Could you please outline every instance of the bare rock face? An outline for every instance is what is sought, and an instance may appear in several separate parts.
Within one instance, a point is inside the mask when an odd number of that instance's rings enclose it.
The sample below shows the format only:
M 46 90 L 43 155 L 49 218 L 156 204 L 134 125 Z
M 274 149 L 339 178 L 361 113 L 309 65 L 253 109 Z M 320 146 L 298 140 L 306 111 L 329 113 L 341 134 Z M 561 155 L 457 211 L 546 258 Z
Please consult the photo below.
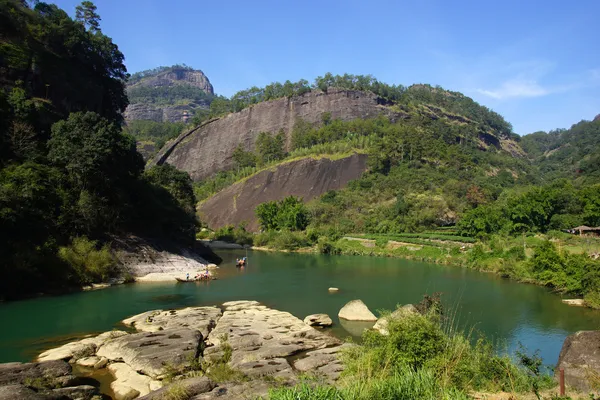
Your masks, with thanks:
M 377 321 L 377 318 L 368 308 L 361 300 L 352 300 L 345 305 L 338 313 L 339 318 L 351 321 L 364 321 L 366 322 Z
M 565 382 L 567 386 L 571 387 L 583 392 L 587 392 L 592 389 L 591 384 L 591 380 L 598 377 L 600 373 L 600 331 L 580 331 L 567 337 L 563 344 L 555 371 L 557 377 L 560 369 L 564 367 Z
M 157 75 L 144 78 L 132 87 L 140 85 L 155 87 L 173 86 L 180 84 L 186 84 L 200 89 L 209 94 L 214 94 L 213 86 L 212 85 L 204 73 L 200 70 L 194 70 L 174 67 L 166 71 L 157 74 Z
M 367 168 L 367 156 L 363 154 L 355 154 L 351 156 L 337 160 L 307 158 L 283 164 L 272 170 L 265 170 L 243 181 L 230 186 L 203 202 L 199 209 L 202 220 L 206 222 L 210 228 L 216 229 L 229 224 L 238 225 L 243 221 L 248 222 L 247 229 L 251 231 L 258 231 L 259 225 L 255 213 L 255 208 L 260 204 L 268 201 L 279 200 L 291 195 L 300 197 L 307 201 L 321 195 L 329 190 L 336 190 L 345 187 L 350 180 L 358 179 Z
M 219 171 L 228 169 L 233 166 L 232 154 L 239 144 L 246 150 L 254 150 L 255 142 L 260 132 L 278 133 L 282 129 L 286 135 L 286 149 L 290 147 L 292 130 L 297 118 L 315 124 L 320 124 L 323 113 L 330 112 L 332 118 L 345 121 L 361 118 L 373 118 L 381 114 L 388 116 L 393 120 L 406 117 L 406 115 L 382 105 L 386 102 L 373 93 L 350 90 L 342 90 L 330 88 L 327 93 L 315 91 L 291 98 L 284 98 L 260 103 L 233 114 L 209 121 L 194 130 L 184 133 L 163 147 L 152 163 L 162 164 L 166 162 L 189 173 L 193 180 L 197 181 L 210 176 Z

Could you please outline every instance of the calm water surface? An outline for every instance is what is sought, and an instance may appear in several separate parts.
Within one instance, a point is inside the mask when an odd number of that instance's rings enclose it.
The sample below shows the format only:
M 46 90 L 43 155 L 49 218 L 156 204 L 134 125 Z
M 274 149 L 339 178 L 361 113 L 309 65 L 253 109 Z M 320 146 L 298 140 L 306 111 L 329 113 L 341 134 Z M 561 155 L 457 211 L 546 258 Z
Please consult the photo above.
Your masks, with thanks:
M 124 318 L 147 310 L 202 305 L 217 305 L 230 300 L 257 300 L 271 307 L 290 312 L 300 318 L 313 313 L 328 313 L 334 321 L 334 333 L 341 337 L 349 335 L 337 318 L 338 311 L 349 300 L 361 298 L 371 310 L 394 309 L 396 305 L 419 302 L 424 293 L 443 292 L 444 304 L 461 326 L 473 327 L 495 341 L 502 349 L 512 351 L 521 343 L 530 351 L 538 349 L 547 364 L 555 364 L 565 337 L 578 330 L 600 329 L 600 312 L 561 304 L 560 297 L 538 286 L 515 283 L 487 274 L 456 268 L 389 258 L 311 255 L 251 252 L 249 266 L 242 271 L 233 267 L 233 260 L 245 253 L 233 251 L 221 251 L 224 262 L 218 272 L 219 280 L 206 283 L 173 283 L 121 285 L 104 290 L 0 304 L 0 362 L 31 360 L 41 351 L 84 335 L 121 327 L 118 322 Z M 331 286 L 340 288 L 340 292 L 331 294 L 327 290 Z

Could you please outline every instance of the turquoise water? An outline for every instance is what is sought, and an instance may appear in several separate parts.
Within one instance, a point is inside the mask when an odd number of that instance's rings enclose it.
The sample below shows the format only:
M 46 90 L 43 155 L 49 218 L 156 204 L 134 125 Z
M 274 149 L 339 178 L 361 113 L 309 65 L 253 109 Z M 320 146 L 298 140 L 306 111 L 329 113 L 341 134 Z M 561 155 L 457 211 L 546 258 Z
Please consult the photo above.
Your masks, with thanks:
M 224 262 L 218 272 L 219 280 L 199 283 L 171 283 L 122 285 L 103 290 L 0 304 L 0 317 L 3 327 L 0 331 L 0 362 L 31 360 L 41 351 L 84 335 L 118 328 L 122 319 L 142 311 L 200 305 L 217 305 L 230 300 L 257 300 L 271 307 L 290 312 L 300 318 L 313 313 L 328 313 L 334 321 L 334 333 L 339 336 L 349 335 L 336 318 L 339 310 L 349 300 L 361 298 L 372 311 L 395 308 L 396 304 L 417 303 L 424 293 L 442 292 L 445 306 L 458 325 L 472 327 L 499 343 L 502 349 L 514 350 L 519 342 L 531 351 L 538 349 L 547 364 L 555 364 L 565 337 L 578 330 L 600 329 L 600 311 L 562 305 L 560 297 L 541 287 L 512 282 L 493 275 L 463 269 L 389 258 L 312 255 L 254 252 L 249 253 L 250 264 L 242 271 L 233 267 L 233 260 L 244 253 L 233 251 L 221 251 Z M 340 293 L 329 293 L 327 289 L 332 286 L 340 288 Z

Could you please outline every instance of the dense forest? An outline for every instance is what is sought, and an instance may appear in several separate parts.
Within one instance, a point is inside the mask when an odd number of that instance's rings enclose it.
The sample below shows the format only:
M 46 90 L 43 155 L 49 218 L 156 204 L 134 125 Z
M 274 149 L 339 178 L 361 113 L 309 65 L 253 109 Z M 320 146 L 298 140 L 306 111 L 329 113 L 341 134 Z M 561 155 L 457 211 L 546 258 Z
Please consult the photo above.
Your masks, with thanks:
M 128 103 L 124 85 L 129 76 L 123 63 L 124 57 L 112 40 L 102 33 L 94 5 L 87 1 L 77 7 L 75 20 L 57 6 L 39 2 L 31 6 L 20 0 L 0 0 L 0 256 L 0 299 L 8 299 L 42 291 L 46 292 L 108 279 L 114 274 L 117 264 L 108 248 L 112 238 L 120 235 L 135 234 L 148 237 L 167 237 L 186 243 L 193 242 L 196 226 L 191 181 L 187 175 L 168 166 L 154 168 L 144 172 L 144 164 L 132 137 L 122 133 L 122 114 Z

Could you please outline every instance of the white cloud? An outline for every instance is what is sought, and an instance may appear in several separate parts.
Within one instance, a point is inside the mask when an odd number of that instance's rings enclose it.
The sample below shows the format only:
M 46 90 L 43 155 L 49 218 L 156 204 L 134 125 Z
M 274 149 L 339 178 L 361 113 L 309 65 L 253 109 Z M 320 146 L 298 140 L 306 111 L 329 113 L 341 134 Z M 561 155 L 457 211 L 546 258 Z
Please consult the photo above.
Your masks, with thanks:
M 500 100 L 504 99 L 522 97 L 538 97 L 547 95 L 553 92 L 553 90 L 543 87 L 534 80 L 513 79 L 506 81 L 498 88 L 494 90 L 476 89 L 476 91 L 487 96 Z

